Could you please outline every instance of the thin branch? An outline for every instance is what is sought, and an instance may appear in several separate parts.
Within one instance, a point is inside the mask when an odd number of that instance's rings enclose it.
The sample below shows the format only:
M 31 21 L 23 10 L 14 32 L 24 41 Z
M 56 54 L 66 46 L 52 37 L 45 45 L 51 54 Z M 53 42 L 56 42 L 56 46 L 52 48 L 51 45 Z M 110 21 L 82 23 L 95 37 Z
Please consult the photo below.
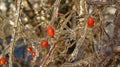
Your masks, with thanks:
M 13 67 L 13 51 L 15 47 L 15 43 L 16 35 L 16 30 L 18 23 L 20 14 L 20 10 L 21 6 L 20 8 L 22 1 L 22 0 L 18 1 L 17 0 L 18 6 L 17 5 L 18 8 L 16 10 L 17 14 L 16 12 L 16 20 L 14 25 L 12 37 L 10 45 L 10 47 L 9 52 L 10 50 L 9 55 L 9 67 Z
M 58 41 L 53 45 L 51 47 L 49 52 L 45 58 L 43 62 L 40 67 L 44 67 L 45 66 L 47 62 L 54 50 L 56 46 L 59 42 L 63 41 L 64 40 L 60 40 Z

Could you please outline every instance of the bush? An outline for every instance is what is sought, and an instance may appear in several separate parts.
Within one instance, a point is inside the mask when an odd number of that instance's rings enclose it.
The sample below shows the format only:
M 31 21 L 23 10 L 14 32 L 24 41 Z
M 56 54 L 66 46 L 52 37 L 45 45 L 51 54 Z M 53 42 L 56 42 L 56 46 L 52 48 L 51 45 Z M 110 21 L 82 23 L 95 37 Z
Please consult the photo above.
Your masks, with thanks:
M 120 6 L 119 0 L 1 0 L 0 3 L 0 54 L 1 52 L 0 59 L 0 66 L 3 67 L 57 67 L 103 67 L 107 67 L 111 66 L 116 67 L 120 65 L 120 33 L 120 14 L 120 10 L 119 6 Z

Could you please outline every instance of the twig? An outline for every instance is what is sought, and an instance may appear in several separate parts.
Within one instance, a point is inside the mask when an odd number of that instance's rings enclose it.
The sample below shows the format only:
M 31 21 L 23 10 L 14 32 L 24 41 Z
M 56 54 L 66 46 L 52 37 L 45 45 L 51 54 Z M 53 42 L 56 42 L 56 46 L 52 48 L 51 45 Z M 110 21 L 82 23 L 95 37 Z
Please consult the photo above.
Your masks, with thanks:
M 94 54 L 91 55 L 91 56 L 83 59 L 75 62 L 73 63 L 65 63 L 61 66 L 63 67 L 64 66 L 75 66 L 79 65 L 83 63 L 84 64 L 88 64 L 88 60 L 90 60 L 94 58 Z
M 66 19 L 61 26 L 61 30 L 62 29 L 66 26 L 67 22 L 71 19 L 72 15 L 74 12 L 73 10 L 71 13 Z
M 73 61 L 76 57 L 79 51 L 79 50 L 83 43 L 86 35 L 87 29 L 87 25 L 86 23 L 83 36 L 81 36 L 81 37 L 76 44 L 76 46 L 73 52 L 68 59 L 68 61 Z M 81 13 L 85 15 L 86 13 L 85 2 L 86 1 L 82 0 L 81 7 L 82 11 L 81 9 Z M 86 21 L 87 16 L 83 17 L 85 18 L 85 23 Z M 83 13 L 83 11 L 84 11 L 84 12 Z
M 75 50 L 73 52 L 70 56 L 68 60 L 70 61 L 71 59 L 71 61 L 75 59 L 79 51 L 79 50 L 83 43 L 86 35 L 87 29 L 87 24 L 85 27 L 84 34 L 78 41 L 76 45 Z
M 120 2 L 117 2 L 114 0 L 114 2 L 102 2 L 96 1 L 92 2 L 94 1 L 91 2 L 90 0 L 86 0 L 86 2 L 90 5 L 97 5 L 101 6 L 102 5 L 103 6 L 108 5 L 112 5 L 118 3 Z
M 60 40 L 58 41 L 53 45 L 51 47 L 49 52 L 45 58 L 43 62 L 40 67 L 44 67 L 45 66 L 47 62 L 54 50 L 56 46 L 59 42 L 63 41 L 64 40 Z
M 57 14 L 58 14 L 58 8 L 61 1 L 62 0 L 56 0 L 54 4 L 53 13 L 52 12 L 52 17 L 50 21 L 50 24 L 53 25 Z
M 20 13 L 20 8 L 22 1 L 22 0 L 18 1 L 16 2 L 18 2 L 18 6 L 16 7 L 18 7 L 16 11 L 17 13 L 16 12 L 17 16 L 16 14 L 16 20 L 14 25 L 12 37 L 10 45 L 10 49 L 8 50 L 10 50 L 9 55 L 9 67 L 13 67 L 13 52 L 15 45 L 15 41 L 16 33 L 16 29 L 18 24 Z

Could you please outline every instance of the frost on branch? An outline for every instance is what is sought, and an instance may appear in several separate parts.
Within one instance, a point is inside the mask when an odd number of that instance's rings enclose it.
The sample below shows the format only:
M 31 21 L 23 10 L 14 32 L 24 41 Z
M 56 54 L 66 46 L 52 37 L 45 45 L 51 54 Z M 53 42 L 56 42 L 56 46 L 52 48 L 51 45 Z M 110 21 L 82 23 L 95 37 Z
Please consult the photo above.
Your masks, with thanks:
M 0 3 L 0 67 L 100 67 L 110 67 L 108 66 L 116 67 L 120 65 L 119 60 L 120 62 L 120 7 L 120 1 L 118 0 L 1 0 Z M 93 18 L 89 20 L 88 21 L 89 18 Z M 50 27 L 49 29 L 47 28 Z

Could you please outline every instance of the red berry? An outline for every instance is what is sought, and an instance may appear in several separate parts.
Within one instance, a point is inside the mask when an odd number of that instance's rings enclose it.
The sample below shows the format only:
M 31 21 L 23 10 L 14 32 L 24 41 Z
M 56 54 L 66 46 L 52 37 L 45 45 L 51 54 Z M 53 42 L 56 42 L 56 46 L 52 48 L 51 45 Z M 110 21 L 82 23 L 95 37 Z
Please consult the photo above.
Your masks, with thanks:
M 49 41 L 45 40 L 41 43 L 41 47 L 44 48 L 46 48 L 48 46 L 48 42 Z
M 28 47 L 27 50 L 28 53 L 31 53 L 32 52 L 32 48 L 30 47 Z
M 48 26 L 47 28 L 47 32 L 48 36 L 53 37 L 54 35 L 54 28 L 53 30 L 52 26 Z
M 0 64 L 3 65 L 5 64 L 6 60 L 6 58 L 2 57 L 0 60 Z
M 36 55 L 36 53 L 34 52 L 32 52 L 32 56 L 35 57 Z
M 89 19 L 88 17 L 87 24 L 90 29 L 91 28 L 94 26 L 94 18 L 90 17 Z
M 59 12 L 57 15 L 57 19 L 58 18 L 61 16 Z

